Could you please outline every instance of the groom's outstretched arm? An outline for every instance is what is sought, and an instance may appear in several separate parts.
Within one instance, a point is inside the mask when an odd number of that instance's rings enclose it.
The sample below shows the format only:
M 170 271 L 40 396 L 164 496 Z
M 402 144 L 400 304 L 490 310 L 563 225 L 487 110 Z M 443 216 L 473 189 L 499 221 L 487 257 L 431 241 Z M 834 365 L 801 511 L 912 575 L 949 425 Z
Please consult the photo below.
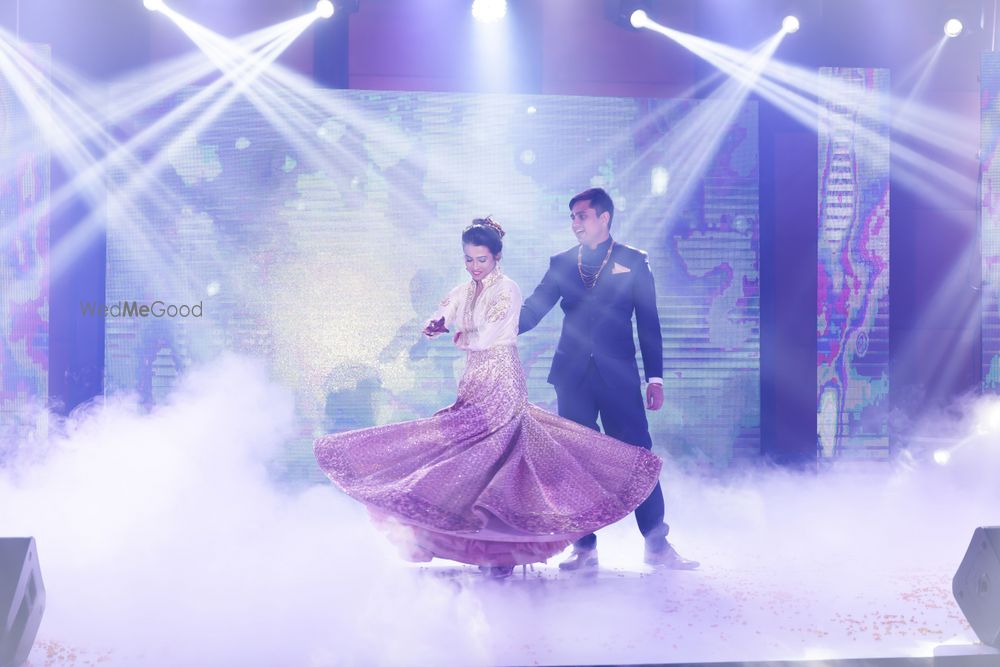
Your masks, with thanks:
M 539 322 L 551 309 L 559 299 L 560 293 L 555 271 L 555 258 L 551 258 L 549 267 L 539 284 L 532 293 L 524 302 L 520 311 L 518 333 L 524 333 L 535 327 Z

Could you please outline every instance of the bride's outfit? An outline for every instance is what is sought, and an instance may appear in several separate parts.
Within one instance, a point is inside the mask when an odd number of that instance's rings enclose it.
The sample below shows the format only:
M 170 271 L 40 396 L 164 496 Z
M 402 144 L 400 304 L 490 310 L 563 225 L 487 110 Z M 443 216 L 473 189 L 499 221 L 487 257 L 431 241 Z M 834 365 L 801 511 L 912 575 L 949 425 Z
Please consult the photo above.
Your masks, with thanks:
M 315 442 L 315 454 L 320 467 L 344 492 L 368 506 L 375 518 L 403 529 L 391 533 L 412 560 L 443 558 L 478 565 L 507 566 L 544 561 L 580 537 L 625 517 L 647 497 L 658 480 L 661 460 L 641 447 L 628 445 L 529 404 L 516 344 L 522 298 L 518 285 L 496 268 L 485 278 L 478 298 L 474 280 L 454 287 L 441 303 L 433 319 L 444 318 L 446 329 L 459 333 L 457 345 L 468 353 L 455 404 L 424 419 L 326 435 Z

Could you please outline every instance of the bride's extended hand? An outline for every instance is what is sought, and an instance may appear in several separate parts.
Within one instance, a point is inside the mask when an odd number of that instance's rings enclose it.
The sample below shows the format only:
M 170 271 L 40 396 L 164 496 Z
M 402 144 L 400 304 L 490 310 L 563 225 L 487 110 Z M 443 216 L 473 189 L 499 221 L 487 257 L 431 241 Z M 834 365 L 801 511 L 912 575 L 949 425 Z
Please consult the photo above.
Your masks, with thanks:
M 445 318 L 441 317 L 439 320 L 430 320 L 421 333 L 427 337 L 432 338 L 438 334 L 450 332 L 445 326 Z

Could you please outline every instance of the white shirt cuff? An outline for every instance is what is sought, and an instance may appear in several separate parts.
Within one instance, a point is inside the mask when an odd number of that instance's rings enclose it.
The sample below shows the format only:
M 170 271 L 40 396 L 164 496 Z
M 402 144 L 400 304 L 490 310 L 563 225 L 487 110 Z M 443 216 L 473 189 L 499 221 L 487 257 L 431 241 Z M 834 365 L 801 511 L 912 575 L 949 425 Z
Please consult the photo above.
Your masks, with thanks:
M 663 382 L 662 378 L 658 377 L 651 377 L 648 381 L 649 384 L 658 384 L 662 386 Z

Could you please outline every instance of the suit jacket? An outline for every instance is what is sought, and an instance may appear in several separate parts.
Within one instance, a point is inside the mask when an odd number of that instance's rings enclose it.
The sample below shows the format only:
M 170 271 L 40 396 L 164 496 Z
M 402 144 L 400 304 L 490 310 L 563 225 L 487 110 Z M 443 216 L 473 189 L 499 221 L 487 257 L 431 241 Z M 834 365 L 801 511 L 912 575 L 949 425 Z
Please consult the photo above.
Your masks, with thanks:
M 532 329 L 559 300 L 564 313 L 562 330 L 547 381 L 555 385 L 580 382 L 592 356 L 603 378 L 612 386 L 640 385 L 634 342 L 632 316 L 634 311 L 646 379 L 663 376 L 662 337 L 656 304 L 655 287 L 646 252 L 615 242 L 611 255 L 595 286 L 589 290 L 584 287 L 578 271 L 578 246 L 553 256 L 548 269 L 535 291 L 523 302 L 519 320 L 519 334 Z

